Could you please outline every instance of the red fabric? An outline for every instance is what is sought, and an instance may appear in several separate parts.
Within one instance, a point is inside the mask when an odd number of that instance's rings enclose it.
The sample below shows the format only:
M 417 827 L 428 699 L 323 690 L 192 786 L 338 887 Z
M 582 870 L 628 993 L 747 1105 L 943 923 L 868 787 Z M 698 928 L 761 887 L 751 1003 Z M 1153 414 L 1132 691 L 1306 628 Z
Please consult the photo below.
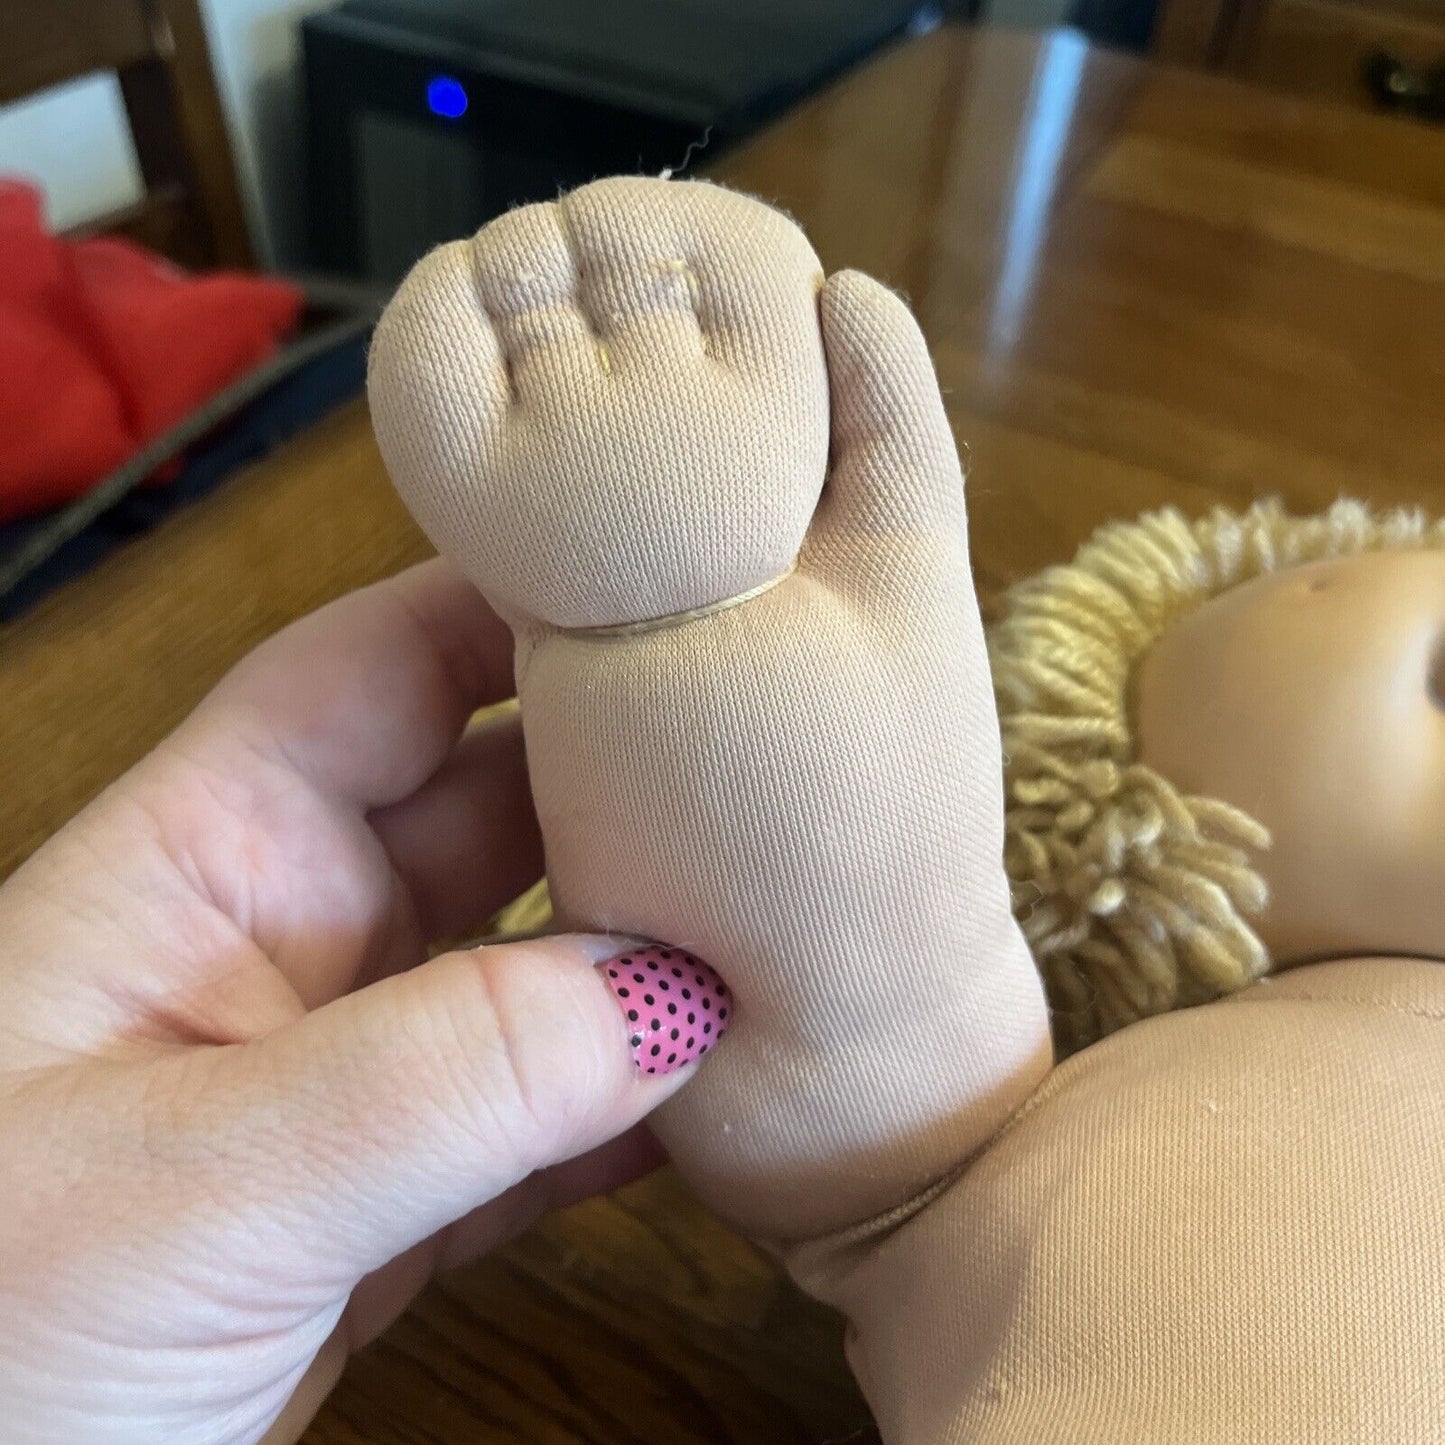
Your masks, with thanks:
M 123 414 L 119 395 L 88 350 L 87 332 L 64 250 L 44 233 L 38 196 L 28 187 L 0 183 L 0 520 L 61 503 L 122 462 L 136 444 Z
M 0 181 L 0 522 L 50 508 L 79 496 L 146 444 L 269 356 L 297 323 L 303 300 L 297 288 L 272 279 L 227 273 L 193 277 L 137 246 L 112 237 L 73 242 L 51 236 L 44 227 L 39 194 L 25 183 Z

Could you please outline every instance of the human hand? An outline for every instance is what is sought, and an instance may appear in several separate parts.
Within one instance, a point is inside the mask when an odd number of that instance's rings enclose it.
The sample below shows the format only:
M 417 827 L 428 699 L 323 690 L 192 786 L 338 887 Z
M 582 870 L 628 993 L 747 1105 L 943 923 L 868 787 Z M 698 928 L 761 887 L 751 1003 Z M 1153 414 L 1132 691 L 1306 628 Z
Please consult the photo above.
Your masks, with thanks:
M 431 1276 L 504 1240 L 545 1209 L 612 1186 L 656 1163 L 655 1145 L 635 1124 L 690 1075 L 648 1076 L 635 1065 L 618 1002 L 594 965 L 618 949 L 604 938 L 573 937 L 455 952 L 425 962 L 428 942 L 463 935 L 541 873 L 542 853 L 515 714 L 461 736 L 477 706 L 511 695 L 511 636 L 471 587 L 438 561 L 340 601 L 276 637 L 239 666 L 176 733 L 49 842 L 0 891 L 0 1386 L 6 1441 L 294 1441 L 354 1351 L 384 1329 Z

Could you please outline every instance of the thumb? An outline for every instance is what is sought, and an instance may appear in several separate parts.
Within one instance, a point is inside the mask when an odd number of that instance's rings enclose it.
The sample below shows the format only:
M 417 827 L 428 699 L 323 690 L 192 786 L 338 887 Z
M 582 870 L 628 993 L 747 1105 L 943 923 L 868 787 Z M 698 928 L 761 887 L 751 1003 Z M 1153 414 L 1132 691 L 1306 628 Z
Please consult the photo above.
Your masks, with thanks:
M 711 1010 L 729 1021 L 731 997 L 710 969 L 677 950 L 645 948 L 618 953 L 617 940 L 571 935 L 451 953 L 338 1000 L 233 1054 L 231 1084 L 245 1101 L 235 1122 L 248 1157 L 261 1161 L 255 1201 L 293 1237 L 301 1220 L 310 1262 L 352 1278 L 375 1268 L 542 1168 L 580 1155 L 624 1132 L 688 1081 L 702 1048 L 677 1054 L 670 1072 L 661 1071 L 667 1054 L 652 1058 L 654 1019 L 633 1006 L 680 988 L 669 967 L 686 962 L 688 983 L 706 977 Z

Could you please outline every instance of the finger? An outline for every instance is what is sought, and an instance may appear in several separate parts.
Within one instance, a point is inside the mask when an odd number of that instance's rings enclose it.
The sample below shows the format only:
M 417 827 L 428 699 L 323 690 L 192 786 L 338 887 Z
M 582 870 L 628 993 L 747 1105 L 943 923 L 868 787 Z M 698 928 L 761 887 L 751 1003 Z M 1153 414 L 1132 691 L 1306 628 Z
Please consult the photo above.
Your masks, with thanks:
M 858 271 L 842 271 L 829 278 L 820 296 L 819 307 L 830 381 L 832 428 L 830 470 L 816 525 L 825 533 L 841 532 L 850 536 L 925 532 L 959 536 L 964 523 L 963 485 L 956 446 L 925 337 L 904 300 L 888 288 Z
M 431 1279 L 452 1268 L 471 1261 L 519 1234 L 543 1213 L 616 1188 L 664 1163 L 663 1151 L 643 1125 L 639 1127 L 577 1159 L 533 1175 L 498 1198 L 369 1275 L 353 1291 L 345 1313 L 310 1364 L 297 1388 L 259 1445 L 295 1445 L 339 1379 L 348 1356 L 372 1342 L 395 1322 Z
M 372 815 L 371 822 L 410 896 L 422 934 L 430 941 L 453 939 L 479 930 L 494 913 L 535 881 L 544 870 L 543 848 L 528 779 L 520 715 L 514 710 L 489 718 L 469 731 L 441 768 L 412 797 Z
M 188 741 L 214 740 L 223 746 L 239 735 L 246 745 L 288 766 L 319 792 L 365 809 L 392 804 L 416 790 L 443 761 L 478 707 L 513 693 L 511 634 L 474 588 L 446 562 L 438 558 L 341 599 L 279 633 L 241 662 L 200 707 L 184 729 Z
M 304 1238 L 308 1268 L 346 1287 L 540 1170 L 579 1156 L 626 1132 L 687 1080 L 692 1069 L 647 1075 L 637 1064 L 625 1004 L 594 965 L 617 949 L 606 939 L 573 936 L 450 954 L 343 998 L 226 1057 L 217 1070 L 228 1152 L 255 1161 L 248 1213 L 254 1229 L 284 1252 Z
M 351 1350 L 361 1349 L 390 1327 L 431 1279 L 477 1259 L 517 1237 L 544 1214 L 620 1187 L 664 1164 L 664 1151 L 644 1125 L 640 1125 L 575 1159 L 535 1173 L 367 1277 L 352 1292 L 345 1320 Z
M 544 1214 L 622 1187 L 666 1163 L 665 1151 L 645 1124 L 640 1124 L 584 1155 L 535 1173 L 496 1200 L 460 1220 L 440 1234 L 432 1274 L 441 1274 L 469 1263 L 518 1236 Z
M 351 1351 L 344 1322 L 336 1327 L 311 1362 L 296 1389 L 278 1416 L 260 1439 L 257 1445 L 296 1445 L 340 1379 Z

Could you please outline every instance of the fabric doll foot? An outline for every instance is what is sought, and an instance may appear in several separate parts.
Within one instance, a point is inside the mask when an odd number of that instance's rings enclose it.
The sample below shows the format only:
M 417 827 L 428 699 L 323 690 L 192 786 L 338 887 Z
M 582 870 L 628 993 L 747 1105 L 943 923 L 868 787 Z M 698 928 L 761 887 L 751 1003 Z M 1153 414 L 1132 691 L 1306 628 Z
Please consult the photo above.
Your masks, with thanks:
M 901 300 L 856 272 L 827 279 L 801 231 L 764 204 L 707 184 L 630 179 L 595 183 L 554 204 L 526 207 L 422 261 L 387 311 L 372 351 L 371 398 L 380 443 L 399 489 L 430 534 L 514 624 L 529 759 L 558 914 L 565 923 L 678 945 L 713 965 L 732 988 L 737 1014 L 729 1037 L 657 1121 L 660 1134 L 699 1193 L 748 1231 L 783 1242 L 852 1226 L 908 1204 L 981 1146 L 1031 1092 L 1051 1062 L 1039 979 L 1012 919 L 1003 869 L 999 744 L 982 633 L 969 576 L 962 478 L 924 340 Z
M 824 480 L 829 400 L 816 313 L 822 270 L 804 235 L 780 214 L 744 196 L 706 185 L 619 178 L 587 186 L 555 202 L 514 209 L 471 239 L 434 250 L 410 275 L 381 324 L 372 358 L 371 397 L 378 431 L 397 486 L 425 528 L 509 613 L 567 629 L 624 624 L 692 609 L 746 592 L 783 574 L 795 558 Z

